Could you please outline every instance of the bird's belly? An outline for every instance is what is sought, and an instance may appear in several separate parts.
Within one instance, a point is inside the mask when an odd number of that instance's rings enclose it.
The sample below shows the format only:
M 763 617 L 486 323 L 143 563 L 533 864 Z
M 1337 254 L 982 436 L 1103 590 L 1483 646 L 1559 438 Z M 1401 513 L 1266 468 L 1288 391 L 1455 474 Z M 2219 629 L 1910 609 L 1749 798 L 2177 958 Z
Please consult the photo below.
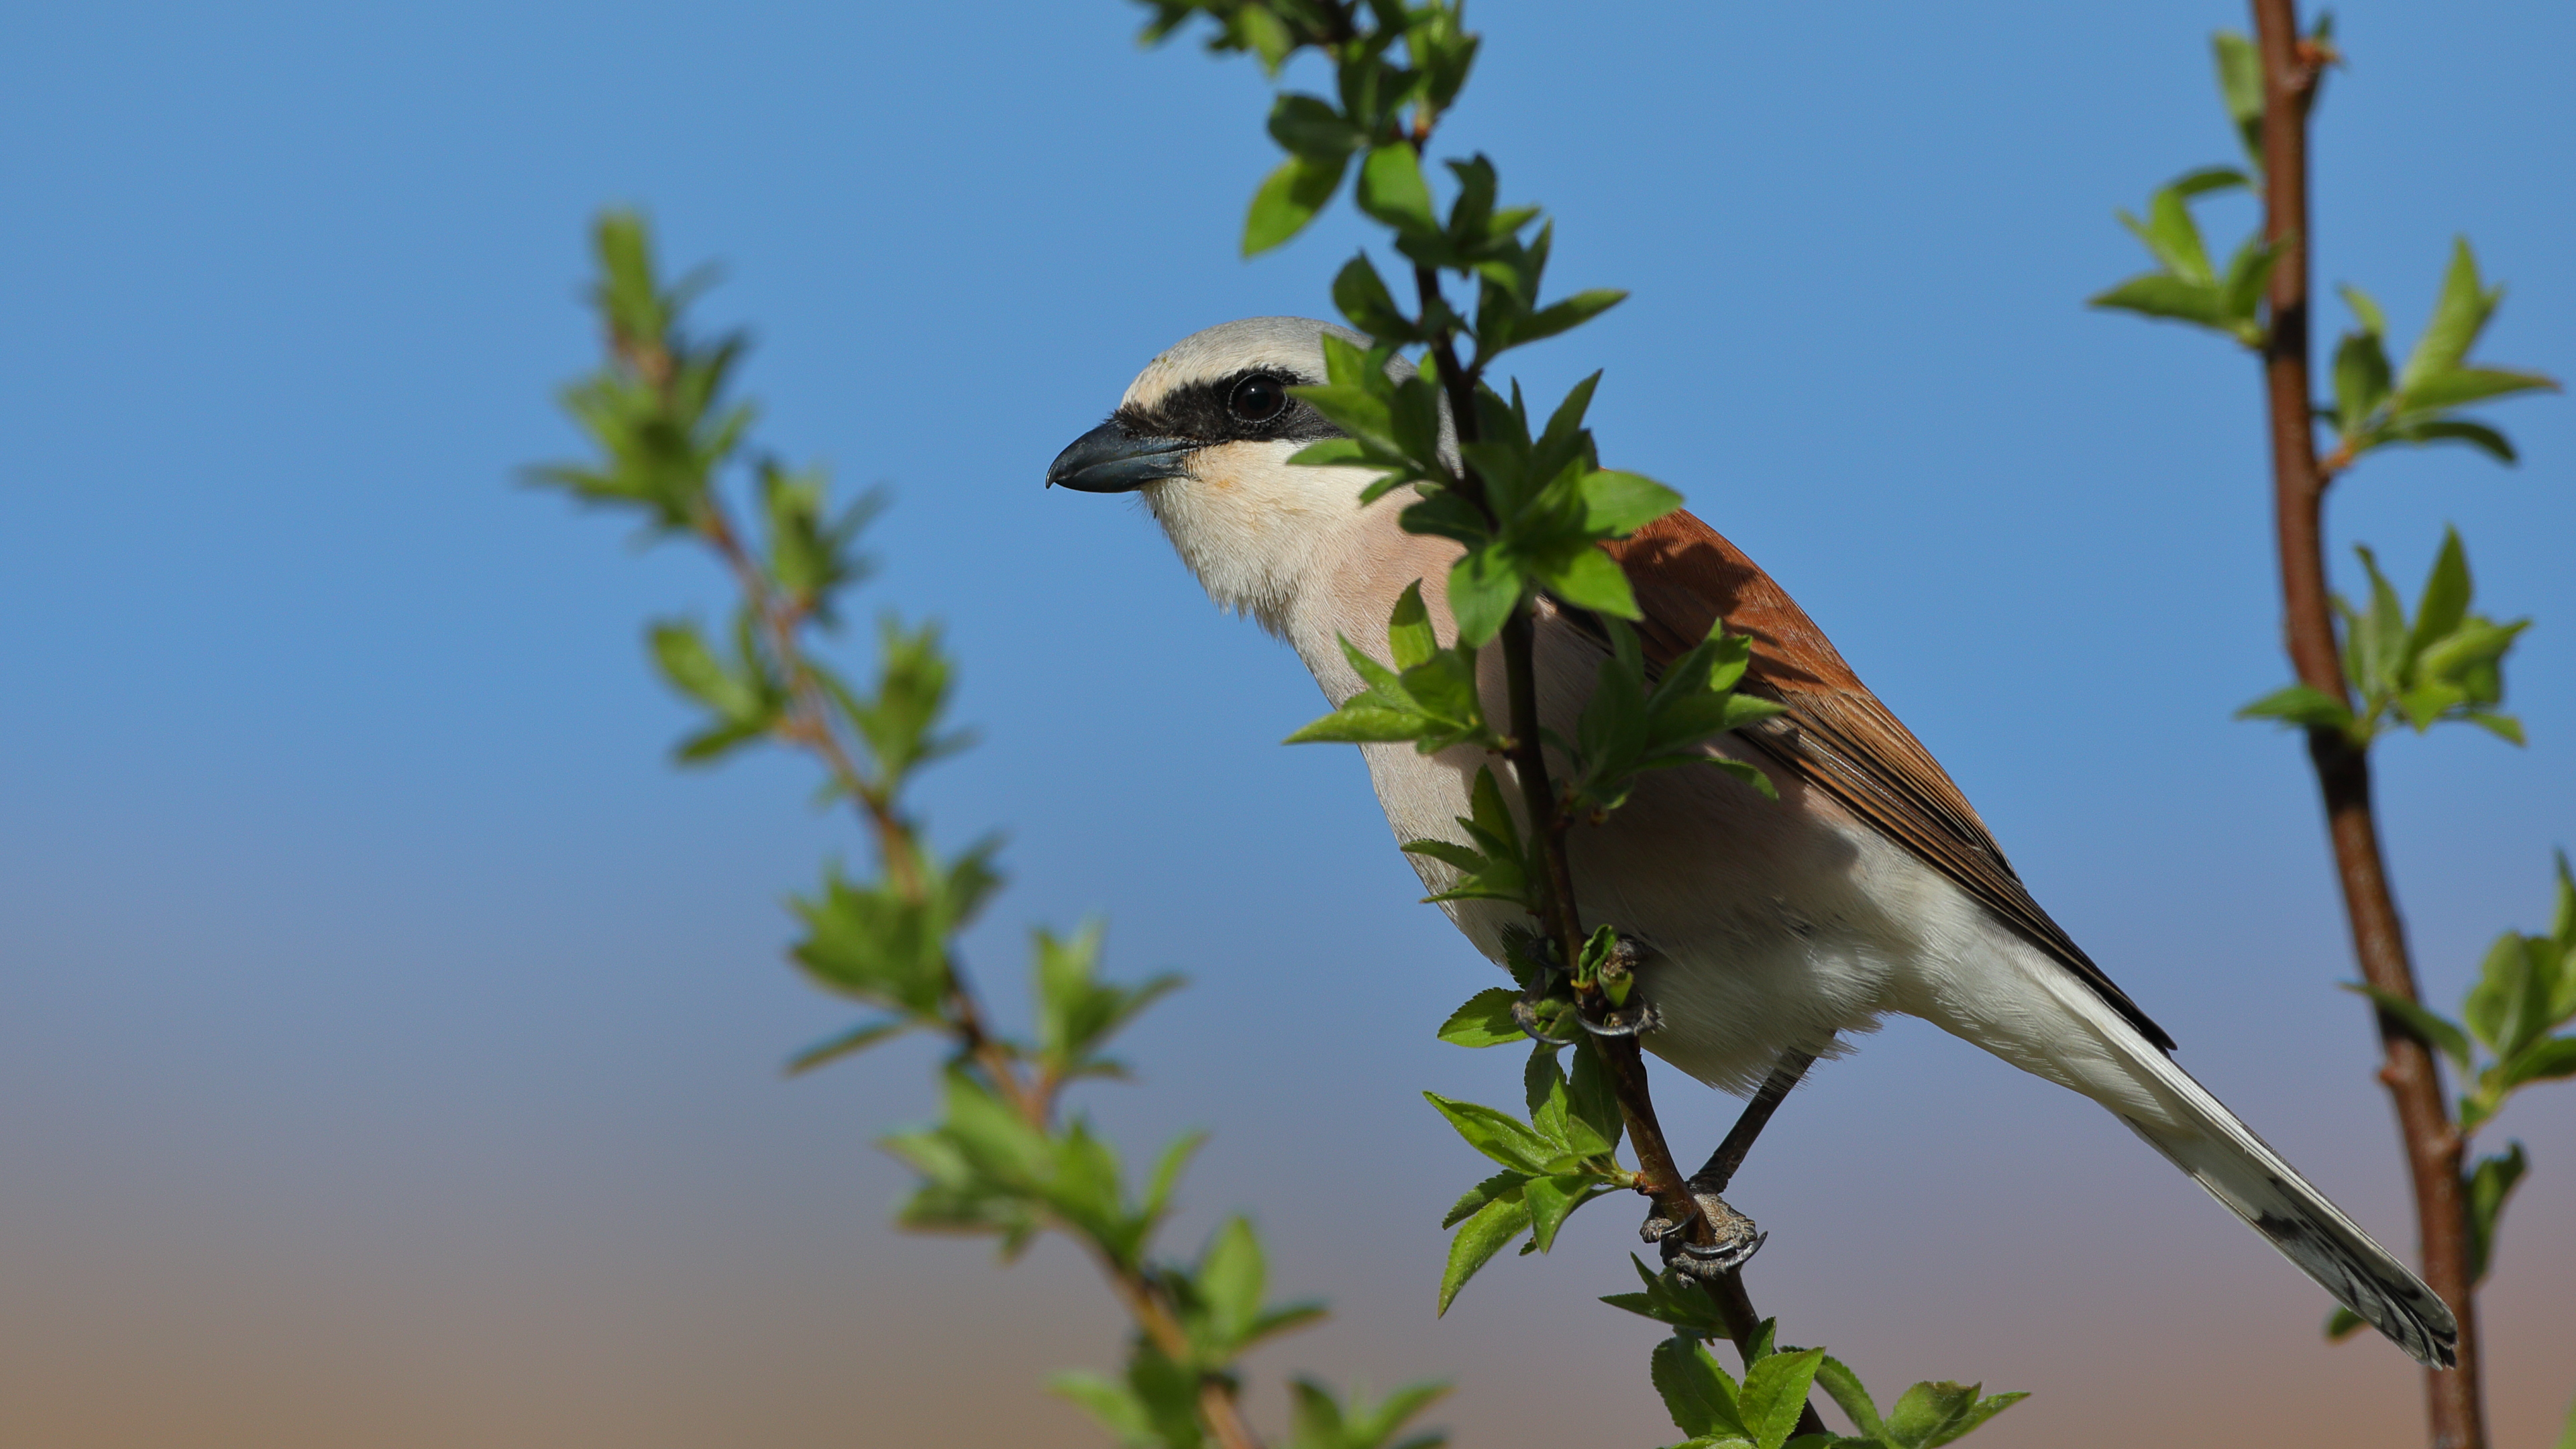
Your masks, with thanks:
M 1578 826 L 1568 840 L 1585 928 L 1608 923 L 1646 948 L 1639 987 L 1663 1014 L 1664 1028 L 1643 1038 L 1645 1047 L 1704 1082 L 1735 1092 L 1750 1091 L 1787 1049 L 1838 1055 L 1841 1035 L 1871 1030 L 1930 943 L 1925 931 L 1974 904 L 1902 851 L 1789 779 L 1774 802 L 1718 770 L 1683 768 L 1645 777 L 1627 805 L 1602 826 Z M 1426 758 L 1401 744 L 1365 746 L 1374 785 L 1399 840 L 1463 838 L 1454 818 L 1467 815 L 1475 771 L 1490 764 L 1517 804 L 1508 766 L 1468 749 Z M 1508 902 L 1468 901 L 1443 905 L 1463 933 L 1490 959 L 1502 959 L 1502 931 L 1528 919 Z M 1415 855 L 1416 870 L 1435 893 L 1453 884 L 1455 873 L 1437 861 Z

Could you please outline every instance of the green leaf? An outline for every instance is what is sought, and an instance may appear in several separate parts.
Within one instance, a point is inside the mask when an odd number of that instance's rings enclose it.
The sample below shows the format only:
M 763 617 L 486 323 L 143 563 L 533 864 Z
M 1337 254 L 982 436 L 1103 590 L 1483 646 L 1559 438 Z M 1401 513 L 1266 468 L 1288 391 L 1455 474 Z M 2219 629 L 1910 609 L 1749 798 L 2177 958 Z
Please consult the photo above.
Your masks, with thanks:
M 2354 722 L 2352 712 L 2344 702 L 2303 683 L 2286 687 L 2240 708 L 2235 717 L 2241 719 L 2269 718 L 2298 726 L 2349 729 Z
M 1408 238 L 1436 234 L 1441 230 L 1434 216 L 1430 194 L 1411 145 L 1397 141 L 1373 148 L 1364 159 L 1354 198 L 1362 211 Z
M 1399 306 L 1368 256 L 1363 252 L 1344 265 L 1333 283 L 1332 292 L 1336 305 L 1352 325 L 1379 343 L 1414 341 L 1420 333 Z
M 2245 171 L 2232 167 L 2215 166 L 2195 169 L 2169 183 L 2169 189 L 2186 198 L 2194 198 L 2215 192 L 2250 187 L 2252 183 Z
M 1516 322 L 1510 329 L 1511 346 L 1524 345 L 1558 335 L 1580 325 L 1625 300 L 1629 293 L 1614 289 L 1593 289 L 1580 292 L 1539 310 Z
M 1821 1359 L 1814 1379 L 1853 1422 L 1865 1439 L 1885 1444 L 1887 1437 L 1883 1422 L 1871 1396 L 1853 1371 L 1838 1360 L 1829 1356 Z
M 1099 1057 L 1095 1050 L 1151 1004 L 1184 983 L 1179 975 L 1161 975 L 1131 988 L 1101 983 L 1096 977 L 1103 929 L 1095 922 L 1068 941 L 1042 929 L 1033 933 L 1034 990 L 1041 1059 L 1058 1079 L 1123 1074 L 1117 1065 Z
M 2560 386 L 2546 375 L 2505 369 L 2457 367 L 2419 379 L 2403 394 L 2403 408 L 2429 410 L 2445 409 L 2530 391 L 2558 391 Z
M 2410 663 L 2420 658 L 2430 646 L 2456 632 L 2467 616 L 2473 587 L 2463 547 L 2456 528 L 2446 528 L 2445 538 L 2418 601 L 2418 615 L 2410 636 L 2407 653 Z
M 1559 1154 L 1597 1150 L 1589 1137 L 1578 1147 L 1572 1139 L 1571 1115 L 1568 1100 L 1568 1080 L 1557 1059 L 1557 1046 L 1537 1041 L 1525 1061 L 1524 1096 L 1530 1127 Z
M 1546 1175 L 1556 1155 L 1553 1145 L 1528 1126 L 1495 1109 L 1426 1092 L 1424 1096 L 1471 1146 L 1502 1166 L 1534 1176 Z
M 2478 726 L 2517 746 L 2527 745 L 2527 741 L 2521 724 L 2516 718 L 2480 710 L 2464 710 L 2459 717 L 2467 722 Z
M 2501 1084 L 2508 1090 L 2536 1081 L 2564 1079 L 2576 1075 L 2576 1038 L 2552 1037 L 2545 1038 L 2526 1047 L 2502 1064 Z
M 1365 143 L 1367 136 L 1332 104 L 1316 96 L 1284 92 L 1276 98 L 1266 127 L 1274 140 L 1293 155 L 1337 165 Z
M 1479 1048 L 1496 1046 L 1526 1039 L 1526 1034 L 1517 1024 L 1512 1010 L 1520 995 L 1509 988 L 1496 987 L 1479 992 L 1450 1015 L 1437 1032 L 1438 1039 L 1456 1045 Z
M 1740 1417 L 1757 1449 L 1780 1449 L 1794 1430 L 1824 1352 L 1820 1348 L 1791 1352 L 1777 1352 L 1749 1366 L 1738 1398 Z M 1901 1415 L 1905 1406 L 1901 1401 L 1897 1412 Z
M 2473 253 L 2464 237 L 2455 239 L 2454 252 L 2431 318 L 2409 357 L 2400 376 L 2400 391 L 2410 392 L 2421 382 L 2459 367 L 2503 295 L 2501 289 L 2490 291 L 2482 287 Z
M 1530 1212 L 1533 1240 L 1541 1253 L 1550 1251 L 1557 1232 L 1572 1213 L 1588 1202 L 1613 1190 L 1593 1173 L 1574 1173 L 1532 1178 L 1524 1184 L 1523 1195 Z
M 1600 1302 L 1673 1326 L 1698 1337 L 1715 1337 L 1725 1334 L 1725 1324 L 1707 1294 L 1696 1285 L 1674 1273 L 1656 1274 L 1632 1253 L 1631 1262 L 1644 1286 L 1643 1292 L 1605 1295 Z
M 696 623 L 671 621 L 652 625 L 648 634 L 652 653 L 666 680 L 677 690 L 728 720 L 746 722 L 765 714 L 764 691 L 720 662 Z
M 2264 89 L 2259 54 L 2253 42 L 2239 32 L 2221 30 L 2213 35 L 2213 52 L 2220 94 L 2252 170 L 2259 175 L 2264 166 L 2261 132 L 2264 103 Z
M 2261 348 L 2268 333 L 2259 316 L 2268 280 L 2283 250 L 2281 245 L 2250 236 L 2232 255 L 2221 287 L 2221 304 L 2231 332 L 2248 347 Z
M 1579 484 L 1585 507 L 1585 528 L 1597 535 L 1624 536 L 1681 508 L 1685 501 L 1680 493 L 1641 475 L 1613 470 L 1587 471 Z
M 1949 1432 L 1976 1406 L 1978 1387 L 1945 1381 L 1915 1383 L 1902 1395 L 1886 1416 L 1886 1438 L 1908 1449 L 1943 1443 L 1957 1435 Z
M 1428 662 L 1438 653 L 1440 647 L 1421 594 L 1421 581 L 1417 579 L 1405 587 L 1390 615 L 1388 633 L 1391 655 L 1397 670 L 1408 670 Z
M 1452 567 L 1446 593 L 1457 627 L 1460 644 L 1480 648 L 1495 636 L 1521 599 L 1524 585 L 1520 572 L 1498 549 L 1490 546 L 1470 550 Z
M 2367 694 L 2388 694 L 2406 683 L 2403 668 L 2408 630 L 2404 607 L 2392 585 L 2377 566 L 2372 550 L 2358 545 L 2354 550 L 2364 567 L 2371 585 L 2370 609 L 2348 631 L 2347 650 L 2351 658 L 2353 681 Z
M 916 1020 L 891 1019 L 864 1023 L 848 1031 L 802 1050 L 790 1059 L 785 1070 L 788 1075 L 798 1075 L 835 1060 L 851 1055 L 922 1024 Z
M 2199 229 L 2189 210 L 2186 197 L 2179 187 L 2169 185 L 2151 195 L 2148 219 L 2142 223 L 2123 213 L 2123 222 L 2171 274 L 2190 282 L 2209 283 L 2216 281 Z
M 1421 715 L 1350 703 L 1327 717 L 1312 722 L 1282 739 L 1287 744 L 1316 742 L 1339 743 L 1406 742 L 1420 738 L 1425 726 Z
M 1530 1208 L 1517 1197 L 1493 1200 L 1466 1220 L 1453 1239 L 1441 1282 L 1438 1310 L 1442 1316 L 1464 1284 L 1504 1245 L 1530 1225 Z
M 1435 1382 L 1418 1383 L 1398 1390 L 1374 1406 L 1356 1391 L 1347 1407 L 1336 1401 L 1325 1387 L 1311 1379 L 1298 1378 L 1291 1381 L 1294 1410 L 1293 1435 L 1288 1449 L 1388 1449 L 1403 1424 L 1448 1392 L 1448 1385 Z M 1409 1439 L 1393 1449 L 1435 1449 L 1446 1441 L 1444 1435 L 1436 1431 Z
M 2522 1033 L 2530 1008 L 2530 956 L 2522 947 L 2522 932 L 2505 931 L 2486 950 L 2486 960 L 2478 969 L 2478 977 L 2460 1003 L 2460 1020 L 2497 1055 L 2507 1055 L 2515 1037 Z
M 1159 1223 L 1167 1213 L 1170 1198 L 1190 1160 L 1209 1138 L 1206 1132 L 1189 1132 L 1173 1140 L 1159 1156 L 1141 1204 L 1142 1217 L 1148 1222 Z
M 1086 1410 L 1128 1449 L 1169 1449 L 1169 1443 L 1156 1428 L 1151 1414 L 1126 1386 L 1084 1371 L 1067 1371 L 1052 1376 L 1047 1382 L 1050 1390 Z
M 1243 234 L 1242 253 L 1246 258 L 1280 246 L 1303 230 L 1329 201 L 1339 187 L 1346 160 L 1327 161 L 1293 154 L 1262 183 L 1250 205 Z
M 2391 369 L 2378 335 L 2364 331 L 2346 334 L 2336 348 L 2332 373 L 2338 431 L 2347 446 L 2357 448 L 2373 413 L 2387 401 L 2391 386 Z
M 2388 441 L 2419 446 L 2443 442 L 2465 443 L 2508 465 L 2516 463 L 2519 457 L 2508 439 L 2492 426 L 2466 419 L 2439 418 L 2422 421 L 2399 421 L 2391 424 L 2387 431 Z
M 2413 1000 L 2361 983 L 2342 983 L 2343 989 L 2370 999 L 2378 1009 L 2404 1024 L 2413 1035 L 2450 1058 L 2465 1072 L 2471 1064 L 2469 1043 L 2461 1028 Z
M 1221 1356 L 1229 1358 L 1250 1326 L 1259 1318 L 1266 1285 L 1266 1259 L 1250 1224 L 1240 1215 L 1228 1218 L 1213 1236 L 1193 1275 L 1200 1303 Z
M 1752 1439 L 1735 1383 L 1705 1346 L 1693 1339 L 1679 1336 L 1660 1341 L 1653 1350 L 1650 1362 L 1651 1379 L 1678 1429 L 1694 1437 L 1729 1436 Z
M 2133 277 L 2088 299 L 2088 306 L 2111 310 L 2126 310 L 2152 317 L 2186 322 L 2223 331 L 2232 331 L 2225 290 L 2216 282 L 2192 279 L 2165 273 L 2150 273 Z
M 2529 1166 L 2523 1146 L 2514 1141 L 2506 1153 L 2482 1158 L 2467 1175 L 2466 1186 L 2473 1284 L 2484 1281 L 2491 1266 L 2495 1235 L 2503 1206 Z
M 2026 1392 L 2015 1391 L 1985 1396 L 1974 1403 L 1934 1437 L 1927 1441 L 1927 1449 L 1953 1442 L 1978 1428 L 2006 1409 L 2031 1396 Z M 1970 1393 L 1975 1393 L 1980 1386 L 1971 1387 Z
M 1622 619 L 1635 619 L 1642 616 L 1625 573 L 1607 553 L 1590 546 L 1577 549 L 1555 567 L 1542 572 L 1541 579 L 1549 590 L 1570 604 Z
M 1604 1055 L 1598 1047 L 1589 1044 L 1577 1053 L 1568 1081 L 1566 1100 L 1569 1122 L 1584 1127 L 1603 1144 L 1600 1150 L 1605 1153 L 1616 1150 L 1624 1131 L 1624 1118 Z
M 1472 1216 L 1489 1204 L 1499 1200 L 1520 1200 L 1523 1184 L 1529 1180 L 1529 1175 L 1507 1169 L 1480 1181 L 1454 1203 L 1440 1223 L 1441 1228 L 1449 1228 Z
M 2362 330 L 2373 336 L 2384 338 L 2387 330 L 2384 312 L 2375 301 L 2357 287 L 2339 283 L 2337 290 L 2361 325 Z

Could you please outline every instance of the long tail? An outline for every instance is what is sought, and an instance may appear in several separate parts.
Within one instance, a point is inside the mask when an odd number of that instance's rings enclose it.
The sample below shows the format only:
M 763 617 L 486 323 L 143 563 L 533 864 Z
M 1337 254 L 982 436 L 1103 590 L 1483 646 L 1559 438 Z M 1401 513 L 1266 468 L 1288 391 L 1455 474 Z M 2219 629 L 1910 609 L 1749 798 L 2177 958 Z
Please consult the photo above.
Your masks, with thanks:
M 2201 1085 L 2068 971 L 2028 948 L 1957 971 L 1918 1014 L 2018 1065 L 2094 1098 L 2244 1220 L 2332 1296 L 2421 1363 L 2447 1368 L 2456 1365 L 2457 1323 L 2452 1311 L 2425 1283 L 2356 1225 Z M 1999 967 L 2019 980 L 2010 985 L 1985 974 Z M 2033 1010 L 2045 999 L 2057 1010 Z
M 2156 1076 L 2163 1095 L 2180 1106 L 2179 1123 L 2148 1123 L 2123 1113 L 2122 1120 L 2251 1226 L 2340 1302 L 2421 1363 L 2446 1368 L 2456 1366 L 2457 1323 L 2452 1311 L 2425 1283 L 2349 1219 L 2226 1108 L 2162 1052 L 2140 1040 L 2141 1063 Z

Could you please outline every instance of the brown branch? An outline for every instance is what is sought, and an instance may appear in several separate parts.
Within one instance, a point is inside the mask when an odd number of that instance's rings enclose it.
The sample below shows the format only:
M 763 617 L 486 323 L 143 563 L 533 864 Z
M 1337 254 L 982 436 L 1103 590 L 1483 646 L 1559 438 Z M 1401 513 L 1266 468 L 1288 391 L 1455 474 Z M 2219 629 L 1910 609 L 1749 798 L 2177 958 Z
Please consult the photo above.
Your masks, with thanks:
M 1542 864 L 1540 924 L 1570 975 L 1580 960 L 1583 939 L 1565 838 L 1573 820 L 1550 780 L 1539 721 L 1535 679 L 1535 626 L 1527 602 L 1516 606 L 1498 634 L 1505 664 L 1508 729 L 1505 752 L 1517 780 L 1529 826 L 1540 841 Z M 1683 1223 L 1686 1240 L 1704 1246 L 1715 1243 L 1715 1233 L 1691 1194 L 1658 1121 L 1641 1050 L 1634 1035 L 1591 1038 L 1608 1066 L 1625 1127 L 1640 1164 L 1638 1191 L 1650 1197 L 1665 1220 Z M 1475 373 L 1459 364 L 1453 335 L 1447 327 L 1432 328 L 1428 345 L 1436 364 L 1459 442 L 1476 441 Z M 1700 1280 L 1740 1354 L 1748 1354 L 1761 1320 L 1741 1282 L 1740 1271 L 1729 1271 L 1716 1281 Z M 1425 320 L 1443 303 L 1437 270 L 1417 264 L 1414 279 Z M 1472 469 L 1461 467 L 1457 487 L 1495 521 L 1494 511 Z M 1595 1019 L 1610 1005 L 1598 987 L 1584 986 L 1577 993 L 1586 1015 Z M 1828 1432 L 1811 1402 L 1802 1406 L 1798 1434 Z M 1413 142 L 1418 153 L 1429 135 L 1419 127 Z
M 2349 699 L 2326 580 L 2322 512 L 2329 474 L 2317 457 L 2311 408 L 2307 123 L 2326 56 L 2298 33 L 2295 0 L 2252 0 L 2264 81 L 2265 237 L 2282 249 L 2269 283 L 2270 329 L 2264 353 L 2287 649 L 2300 681 L 2337 699 Z M 2482 1449 L 2486 1441 L 2465 1197 L 2461 1173 L 2462 1144 L 2449 1116 L 2437 1063 L 2428 1047 L 2393 1015 L 2377 1015 L 2385 1059 L 2379 1075 L 2393 1099 L 2416 1201 L 2423 1276 L 2459 1319 L 2458 1368 L 2425 1371 L 2428 1415 L 2433 1449 Z M 2318 726 L 2307 733 L 2358 964 L 2370 986 L 2410 1001 L 2418 999 L 2408 947 L 2376 833 L 2367 753 L 2339 729 Z
M 812 617 L 811 601 L 787 594 L 753 555 L 711 481 L 700 496 L 694 530 L 732 575 L 788 690 L 789 706 L 772 731 L 780 741 L 808 752 L 822 765 L 836 789 L 850 798 L 874 838 L 890 881 L 915 904 L 927 898 L 927 879 L 910 824 L 895 810 L 891 783 L 865 772 L 833 723 L 832 702 L 803 646 L 802 628 Z M 973 1061 L 993 1088 L 1032 1127 L 1052 1133 L 1062 1081 L 1041 1066 L 1023 1072 L 1011 1049 L 985 1027 L 981 1005 L 962 964 L 949 958 L 946 1026 L 962 1055 Z M 1104 1276 L 1143 1336 L 1176 1365 L 1192 1360 L 1191 1346 L 1165 1287 L 1147 1270 L 1117 1261 L 1085 1233 L 1059 1219 L 1054 1224 L 1091 1250 Z M 1263 1449 L 1243 1417 L 1232 1380 L 1212 1373 L 1199 1384 L 1198 1413 L 1217 1449 Z M 609 345 L 675 410 L 673 357 L 660 341 L 641 342 L 612 334 Z

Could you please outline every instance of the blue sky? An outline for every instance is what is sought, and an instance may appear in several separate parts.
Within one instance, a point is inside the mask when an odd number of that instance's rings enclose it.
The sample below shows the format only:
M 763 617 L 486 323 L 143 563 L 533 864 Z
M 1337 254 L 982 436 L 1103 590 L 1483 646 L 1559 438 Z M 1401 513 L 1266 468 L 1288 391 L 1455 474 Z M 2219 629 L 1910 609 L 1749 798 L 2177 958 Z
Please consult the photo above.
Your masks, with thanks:
M 917 1049 L 782 1083 L 776 1063 L 850 1016 L 781 966 L 782 898 L 855 843 L 786 760 L 675 773 L 663 754 L 685 718 L 643 668 L 641 622 L 722 602 L 714 575 L 513 481 L 578 444 L 550 399 L 594 347 L 578 298 L 585 220 L 603 203 L 648 207 L 673 262 L 721 261 L 705 323 L 750 326 L 766 444 L 895 493 L 867 606 L 946 619 L 983 747 L 937 774 L 925 799 L 945 839 L 1006 828 L 1014 885 L 970 950 L 1007 1001 L 1028 925 L 1106 916 L 1118 966 L 1195 978 L 1132 1042 L 1144 1082 L 1096 1101 L 1136 1152 L 1184 1125 L 1216 1129 L 1181 1238 L 1242 1206 L 1272 1237 L 1281 1288 L 1341 1309 L 1261 1367 L 1460 1380 L 1444 1418 L 1481 1443 L 1584 1422 L 1661 1433 L 1641 1372 L 1652 1333 L 1588 1302 L 1623 1285 L 1626 1208 L 1595 1207 L 1548 1262 L 1501 1263 L 1434 1324 L 1438 1212 L 1477 1169 L 1413 1094 L 1507 1097 L 1516 1064 L 1431 1043 L 1439 1015 L 1493 977 L 1415 895 L 1350 753 L 1272 743 L 1319 708 L 1292 655 L 1210 607 L 1140 512 L 1039 487 L 1044 465 L 1169 340 L 1236 315 L 1323 311 L 1330 274 L 1367 236 L 1345 213 L 1250 264 L 1235 253 L 1243 202 L 1274 158 L 1253 66 L 1136 47 L 1124 7 L 440 6 L 59 7 L 21 19 L 0 68 L 9 527 L 0 530 L 0 820 L 0 1427 L 51 1443 L 210 1442 L 781 1443 L 1078 1437 L 1038 1376 L 1115 1353 L 1107 1310 L 1069 1258 L 996 1273 L 979 1249 L 887 1232 L 902 1174 L 866 1144 L 928 1106 Z M 1897 11 L 1493 1 L 1474 10 L 1486 52 L 1447 138 L 1559 217 L 1555 280 L 1636 294 L 1574 337 L 1518 355 L 1535 392 L 1608 368 L 1594 416 L 1607 461 L 1667 480 L 1784 582 L 1964 784 L 2044 903 L 2183 1044 L 2182 1059 L 2377 1232 L 2411 1242 L 2388 1126 L 2297 744 L 2228 712 L 2282 681 L 2254 371 L 2219 342 L 2079 305 L 2143 263 L 2110 214 L 2189 166 L 2233 159 L 2204 47 L 2231 7 L 1947 6 Z M 2407 1441 L 2414 1382 L 2378 1345 L 2316 1346 L 2317 1295 L 2098 1111 L 1906 1022 L 1802 1092 L 1765 1142 L 1738 1200 L 1774 1230 L 1755 1293 L 1875 1380 L 1958 1375 L 2040 1392 L 1992 1442 L 2167 1442 L 2211 1403 L 2254 1431 Z M 2548 853 L 2576 836 L 2576 419 L 2554 398 L 2498 407 L 2524 466 L 2441 452 L 2374 458 L 2332 501 L 2338 570 L 2367 541 L 2411 592 L 2448 522 L 2465 533 L 2486 611 L 2537 618 L 2509 672 L 2527 751 L 2461 730 L 2384 746 L 2383 814 L 2424 977 L 2448 1001 L 2497 929 L 2543 924 Z M 2411 338 L 2457 233 L 2511 289 L 2484 356 L 2576 373 L 2566 11 L 2355 5 L 2317 128 L 2318 276 L 2367 286 Z M 2503 1437 L 2535 1440 L 2571 1388 L 2543 1339 L 2576 1279 L 2576 1117 L 2563 1088 L 2500 1123 L 2535 1153 L 2490 1300 Z M 1732 1107 L 1671 1083 L 1664 1108 L 1686 1140 L 1714 1139 Z M 2252 210 L 2220 199 L 2203 213 L 2231 241 Z

